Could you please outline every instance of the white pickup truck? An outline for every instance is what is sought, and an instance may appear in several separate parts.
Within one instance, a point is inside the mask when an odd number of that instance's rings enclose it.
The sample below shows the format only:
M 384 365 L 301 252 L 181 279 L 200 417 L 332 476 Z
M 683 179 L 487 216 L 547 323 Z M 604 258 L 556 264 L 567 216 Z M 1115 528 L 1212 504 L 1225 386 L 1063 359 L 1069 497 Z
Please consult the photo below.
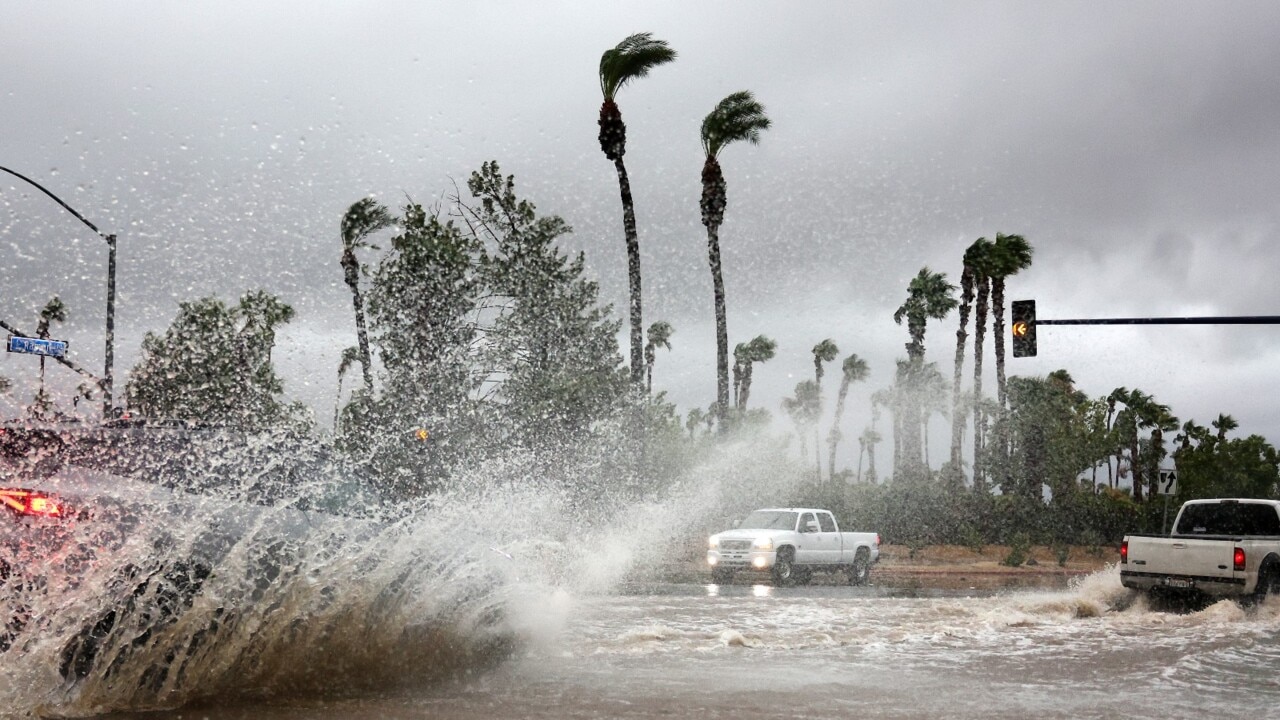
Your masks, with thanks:
M 1170 536 L 1130 535 L 1124 538 L 1121 548 L 1121 582 L 1125 587 L 1156 594 L 1200 595 L 1212 597 L 1234 597 L 1257 602 L 1280 589 L 1280 501 L 1248 499 L 1189 500 L 1180 509 Z
M 754 511 L 733 529 L 710 536 L 707 557 L 713 579 L 717 583 L 728 583 L 737 571 L 770 572 L 775 584 L 807 583 L 814 571 L 845 572 L 851 584 L 864 584 L 868 580 L 871 566 L 879 560 L 880 537 L 875 533 L 840 532 L 834 517 L 828 510 L 804 508 L 773 508 Z

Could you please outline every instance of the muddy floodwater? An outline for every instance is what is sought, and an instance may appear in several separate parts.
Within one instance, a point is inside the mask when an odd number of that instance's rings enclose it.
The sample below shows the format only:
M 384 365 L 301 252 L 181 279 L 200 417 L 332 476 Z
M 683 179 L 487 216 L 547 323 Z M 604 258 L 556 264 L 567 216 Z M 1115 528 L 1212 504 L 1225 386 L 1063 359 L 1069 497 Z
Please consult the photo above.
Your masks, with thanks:
M 525 645 L 499 667 L 422 687 L 370 692 L 340 699 L 280 698 L 229 707 L 193 707 L 157 714 L 115 714 L 110 717 L 257 718 L 774 718 L 1280 718 L 1280 602 L 1246 609 L 1228 600 L 1191 613 L 1155 610 L 1120 586 L 1117 573 L 1111 569 L 1076 580 L 1068 589 L 997 591 L 829 587 L 775 588 L 765 585 L 650 584 L 621 586 L 608 593 L 575 595 L 565 592 L 542 597 L 538 625 L 524 628 Z

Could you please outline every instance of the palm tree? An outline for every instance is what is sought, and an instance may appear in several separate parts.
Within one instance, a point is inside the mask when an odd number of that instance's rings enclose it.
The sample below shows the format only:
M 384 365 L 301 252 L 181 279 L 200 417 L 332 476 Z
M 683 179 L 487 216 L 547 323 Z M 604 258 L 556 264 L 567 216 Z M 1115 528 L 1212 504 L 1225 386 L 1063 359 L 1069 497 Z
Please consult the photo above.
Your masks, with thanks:
M 975 313 L 973 402 L 973 466 L 974 490 L 985 493 L 987 485 L 982 459 L 984 447 L 984 428 L 982 387 L 983 381 L 984 340 L 986 330 L 991 286 L 990 279 L 992 264 L 993 244 L 984 238 L 980 238 L 966 251 L 966 264 L 971 267 L 976 290 Z
M 904 436 L 902 446 L 904 467 L 918 475 L 923 461 L 921 453 L 921 405 L 915 392 L 917 383 L 924 379 L 923 372 L 925 348 L 924 343 L 927 320 L 932 319 L 942 320 L 958 304 L 954 296 L 955 286 L 947 283 L 945 273 L 935 273 L 925 266 L 909 283 L 907 300 L 894 313 L 894 322 L 901 325 L 905 318 L 911 340 L 906 345 L 908 356 L 908 364 L 905 374 L 906 385 L 917 399 L 908 401 L 902 425 Z
M 735 370 L 741 375 L 736 383 L 737 389 L 735 400 L 735 405 L 742 413 L 747 410 L 753 374 L 753 364 L 766 362 L 775 356 L 778 343 L 764 335 L 758 335 L 749 342 L 738 344 L 735 348 Z
M 952 432 L 950 452 L 950 461 L 953 473 L 960 475 L 962 464 L 962 437 L 964 429 L 964 415 L 961 411 L 961 384 L 967 334 L 967 326 L 974 299 L 975 268 L 979 263 L 979 259 L 990 244 L 985 238 L 979 238 L 965 251 L 963 268 L 961 278 L 961 296 L 959 306 L 959 326 L 956 334 L 957 340 L 954 367 L 952 405 Z
M 819 411 L 819 398 L 817 386 L 813 381 L 804 380 L 795 386 L 794 397 L 783 398 L 782 405 L 784 410 L 796 425 L 797 433 L 801 443 L 801 457 L 807 457 L 806 431 L 809 427 L 817 422 Z
M 1224 414 L 1220 414 L 1217 419 L 1211 421 L 1210 425 L 1217 431 L 1216 436 L 1219 443 L 1225 442 L 1227 432 L 1237 429 L 1239 427 L 1238 423 L 1232 416 Z
M 685 426 L 689 433 L 691 439 L 693 439 L 696 428 L 705 422 L 705 412 L 700 408 L 695 407 L 688 412 Z
M 877 444 L 882 441 L 882 436 L 872 426 L 865 429 L 859 439 L 860 445 L 866 449 L 868 461 L 868 471 L 866 477 L 868 482 L 874 483 L 878 480 L 875 462 L 875 449 Z M 860 456 L 859 467 L 859 480 L 862 480 L 861 467 L 861 458 Z
M 355 346 L 351 346 L 342 351 L 338 368 L 337 379 L 337 392 L 335 401 L 334 424 L 333 424 L 335 435 L 338 433 L 339 423 L 339 414 L 342 395 L 342 388 L 344 376 L 354 362 L 359 361 L 359 348 Z
M 364 198 L 350 205 L 342 220 L 340 226 L 342 249 L 340 264 L 344 272 L 344 280 L 352 292 L 357 330 L 359 357 L 362 367 L 362 374 L 367 391 L 373 392 L 371 361 L 362 297 L 359 286 L 360 265 L 354 251 L 365 248 L 378 249 L 367 241 L 372 234 L 394 225 L 396 221 L 384 207 L 372 198 Z
M 628 37 L 613 48 L 603 53 L 599 64 L 599 77 L 603 98 L 598 121 L 600 146 L 606 157 L 614 163 L 618 178 L 622 205 L 630 290 L 631 360 L 631 381 L 637 387 L 645 380 L 644 361 L 642 355 L 642 293 L 640 255 L 633 200 L 623 157 L 625 153 L 626 127 L 614 98 L 620 89 L 632 80 L 647 76 L 650 70 L 675 59 L 676 53 L 663 41 L 653 39 L 651 33 L 638 33 Z
M 648 340 L 644 348 L 646 387 L 648 393 L 652 395 L 652 372 L 656 357 L 656 348 L 661 347 L 671 351 L 670 337 L 674 334 L 674 328 L 668 323 L 664 321 L 657 321 L 648 328 Z
M 717 414 L 723 420 L 729 401 L 729 381 L 727 323 L 719 241 L 719 231 L 727 204 L 726 185 L 717 157 L 720 152 L 731 143 L 744 140 L 752 144 L 758 144 L 761 132 L 771 126 L 761 104 L 746 90 L 726 96 L 704 119 L 701 126 L 701 139 L 705 157 L 702 173 L 701 219 L 707 230 L 709 261 L 712 276 L 717 334 Z
M 998 233 L 992 248 L 990 272 L 991 290 L 991 298 L 993 306 L 993 327 L 995 346 L 998 401 L 1002 410 L 1006 405 L 1007 386 L 1005 375 L 1004 294 L 1005 279 L 1031 266 L 1033 251 L 1031 246 L 1021 235 L 1005 235 Z
M 821 384 L 824 373 L 824 363 L 829 363 L 837 357 L 839 350 L 837 345 L 829 338 L 823 340 L 813 347 L 812 352 L 814 358 L 815 374 L 815 382 L 818 394 L 818 412 L 821 413 L 821 403 L 822 399 Z M 822 481 L 821 464 L 821 451 L 818 432 L 818 425 L 815 419 L 814 428 L 816 477 L 819 485 Z
M 1128 396 L 1128 389 L 1122 386 L 1114 389 L 1105 399 L 1107 405 L 1106 428 L 1106 435 L 1112 439 L 1113 447 L 1119 447 L 1114 438 L 1116 431 L 1115 425 L 1116 413 L 1116 406 L 1118 402 L 1123 402 L 1124 398 Z M 1116 462 L 1115 476 L 1112 472 L 1112 464 L 1109 458 L 1107 463 L 1108 473 L 1108 480 L 1110 487 L 1114 490 L 1118 479 L 1120 455 L 1118 450 L 1115 454 Z
M 842 377 L 838 392 L 832 427 L 828 435 L 829 455 L 828 471 L 831 477 L 835 476 L 834 466 L 837 446 L 842 437 L 839 427 L 845 408 L 847 394 L 852 383 L 864 381 L 869 376 L 869 368 L 865 360 L 861 359 L 857 354 L 852 354 L 845 358 L 842 364 Z M 859 476 L 861 472 L 861 459 L 860 457 Z
M 40 339 L 50 339 L 50 326 L 52 322 L 62 323 L 66 322 L 69 316 L 67 306 L 55 295 L 40 311 L 36 334 Z M 37 396 L 37 404 L 46 409 L 49 403 L 45 390 L 45 355 L 39 355 L 39 388 Z

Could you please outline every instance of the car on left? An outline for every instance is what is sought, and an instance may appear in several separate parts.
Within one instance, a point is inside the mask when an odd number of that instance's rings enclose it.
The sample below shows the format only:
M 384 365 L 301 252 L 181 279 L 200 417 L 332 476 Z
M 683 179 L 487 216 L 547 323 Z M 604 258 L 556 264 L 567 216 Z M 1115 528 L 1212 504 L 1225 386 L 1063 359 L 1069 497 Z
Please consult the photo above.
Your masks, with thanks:
M 331 484 L 298 491 L 303 477 L 316 477 L 321 454 L 299 447 L 285 449 L 216 429 L 185 426 L 149 427 L 140 422 L 112 427 L 12 422 L 0 425 L 0 652 L 9 652 L 49 630 L 59 606 L 88 612 L 71 620 L 75 625 L 59 654 L 59 671 L 69 681 L 126 661 L 130 652 L 183 613 L 217 573 L 224 584 L 214 622 L 261 598 L 270 587 L 299 571 L 303 557 L 312 559 L 382 530 L 378 501 L 364 486 Z M 157 667 L 148 682 L 162 683 L 170 667 Z M 84 597 L 103 598 L 102 603 L 84 602 Z M 224 562 L 235 549 L 235 563 Z

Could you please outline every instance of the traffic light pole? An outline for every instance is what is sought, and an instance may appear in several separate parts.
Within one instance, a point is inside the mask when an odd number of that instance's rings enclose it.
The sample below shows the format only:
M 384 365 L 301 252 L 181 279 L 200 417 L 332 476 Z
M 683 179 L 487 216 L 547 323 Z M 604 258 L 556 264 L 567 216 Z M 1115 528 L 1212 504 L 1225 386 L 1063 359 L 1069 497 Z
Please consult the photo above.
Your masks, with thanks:
M 1280 316 L 1209 316 L 1207 317 L 1103 318 L 1087 319 L 1035 319 L 1034 325 L 1199 325 L 1280 324 Z

